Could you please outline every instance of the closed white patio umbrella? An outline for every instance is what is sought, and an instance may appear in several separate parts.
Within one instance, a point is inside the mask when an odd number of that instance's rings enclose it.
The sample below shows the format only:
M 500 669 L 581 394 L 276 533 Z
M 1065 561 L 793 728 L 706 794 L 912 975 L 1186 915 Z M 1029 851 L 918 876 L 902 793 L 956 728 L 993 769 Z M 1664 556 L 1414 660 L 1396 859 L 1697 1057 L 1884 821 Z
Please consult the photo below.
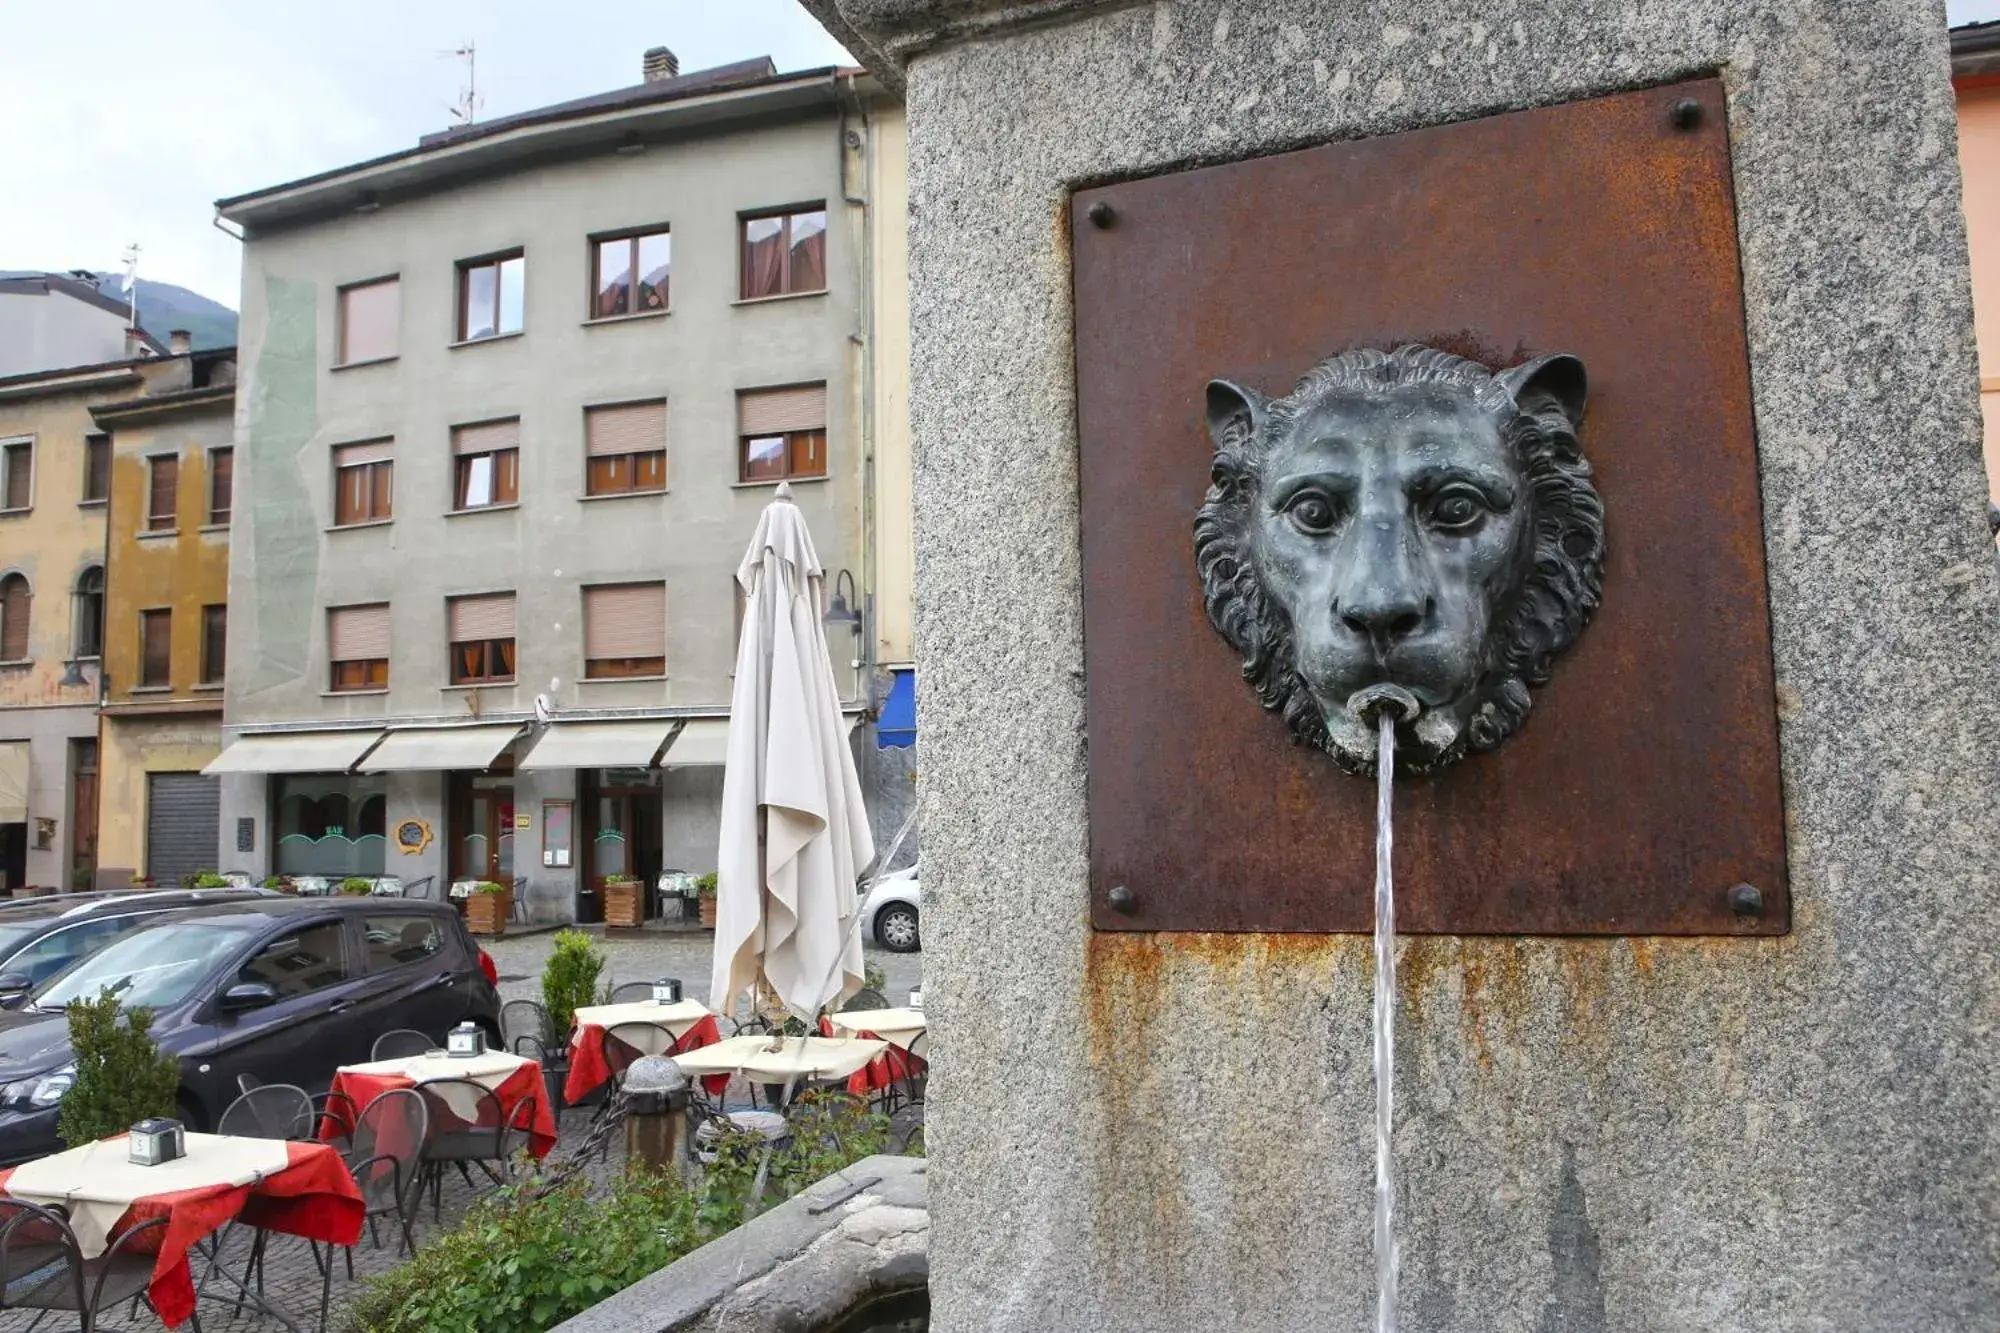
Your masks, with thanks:
M 736 576 L 746 598 L 736 666 L 725 766 L 718 857 L 717 915 L 710 1006 L 727 1015 L 740 994 L 760 983 L 792 1013 L 805 1020 L 863 985 L 857 876 L 875 855 L 822 625 L 825 577 L 804 520 L 785 483 L 762 514 Z

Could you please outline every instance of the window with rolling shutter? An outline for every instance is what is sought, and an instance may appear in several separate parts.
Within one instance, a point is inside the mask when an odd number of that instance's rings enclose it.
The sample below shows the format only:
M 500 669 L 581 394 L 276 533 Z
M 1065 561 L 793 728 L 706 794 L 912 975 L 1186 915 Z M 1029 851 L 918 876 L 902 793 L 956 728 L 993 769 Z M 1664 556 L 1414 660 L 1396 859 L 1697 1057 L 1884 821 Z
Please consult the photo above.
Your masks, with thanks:
M 177 491 L 179 460 L 178 455 L 168 455 L 148 459 L 149 485 L 146 530 L 150 532 L 173 532 L 177 525 Z
M 751 483 L 827 475 L 826 387 L 825 383 L 739 392 L 739 481 Z
M 398 329 L 400 317 L 400 284 L 398 278 L 393 277 L 341 288 L 338 295 L 337 364 L 348 365 L 394 358 L 398 353 Z
M 139 684 L 141 688 L 163 688 L 171 686 L 171 609 L 150 609 L 141 612 L 141 663 Z
M 25 510 L 32 506 L 33 441 L 17 441 L 0 448 L 0 453 L 4 453 L 4 469 L 0 471 L 0 510 Z
M 458 597 L 447 600 L 452 683 L 465 684 L 512 681 L 515 673 L 515 596 L 511 593 Z
M 332 452 L 335 474 L 334 524 L 338 526 L 388 521 L 392 516 L 394 440 L 385 439 L 335 447 Z
M 584 589 L 586 677 L 590 679 L 665 675 L 666 620 L 665 583 L 654 582 L 597 586 Z
M 386 604 L 331 608 L 328 613 L 328 639 L 331 668 L 330 688 L 337 691 L 385 688 L 388 684 L 388 664 L 390 645 L 390 607 Z
M 666 401 L 658 400 L 585 408 L 586 466 L 586 495 L 596 496 L 663 491 L 666 485 Z
M 205 685 L 223 684 L 226 662 L 227 618 L 227 605 L 207 605 L 202 608 L 202 651 L 199 682 Z
M 85 438 L 85 470 L 82 503 L 105 502 L 108 498 L 110 470 L 110 438 L 103 434 L 90 434 Z
M 233 448 L 224 447 L 211 450 L 208 456 L 209 465 L 208 488 L 208 525 L 223 526 L 230 522 L 233 503 Z
M 0 579 L 0 660 L 13 662 L 27 660 L 30 649 L 29 629 L 32 597 L 31 588 L 26 577 L 18 573 L 12 573 Z
M 452 427 L 451 440 L 456 462 L 454 508 L 461 511 L 517 503 L 519 496 L 519 464 L 520 423 L 517 417 Z

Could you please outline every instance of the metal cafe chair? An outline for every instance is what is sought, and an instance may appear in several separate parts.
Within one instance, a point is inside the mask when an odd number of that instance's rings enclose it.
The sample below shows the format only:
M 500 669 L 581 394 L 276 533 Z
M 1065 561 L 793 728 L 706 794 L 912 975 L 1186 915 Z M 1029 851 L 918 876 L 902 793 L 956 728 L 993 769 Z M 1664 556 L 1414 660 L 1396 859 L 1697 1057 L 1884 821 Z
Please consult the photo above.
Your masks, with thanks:
M 431 901 L 436 899 L 437 878 L 433 875 L 427 875 L 403 883 L 401 896 L 405 899 Z
M 84 1261 L 64 1210 L 0 1197 L 0 1310 L 30 1310 L 76 1314 L 85 1333 L 97 1328 L 99 1311 L 130 1301 L 145 1299 L 157 1256 L 139 1244 L 150 1240 L 157 1249 L 156 1230 L 164 1231 L 170 1219 L 161 1215 L 123 1231 L 98 1258 Z M 192 1333 L 200 1333 L 199 1316 L 190 1316 Z
M 413 1089 L 392 1089 L 376 1096 L 357 1118 L 352 1135 L 353 1147 L 344 1159 L 363 1197 L 370 1239 L 380 1249 L 376 1218 L 394 1213 L 401 1235 L 401 1253 L 414 1253 L 412 1226 L 413 1203 L 418 1195 L 430 1112 L 424 1097 Z M 353 1247 L 347 1247 L 348 1280 L 353 1280 Z
M 650 1001 L 652 997 L 652 982 L 629 982 L 620 984 L 614 987 L 611 994 L 611 1003 L 618 1004 Z
M 371 1051 L 371 1062 L 422 1056 L 436 1048 L 436 1043 L 426 1034 L 412 1029 L 396 1029 L 381 1034 L 374 1042 Z
M 502 1005 L 499 1018 L 502 1042 L 509 1052 L 540 1059 L 548 1053 L 551 1044 L 560 1038 L 550 1032 L 550 1020 L 547 1010 L 541 1003 L 531 1000 L 511 1000 Z M 532 1042 L 532 1050 L 524 1052 L 519 1045 L 524 1039 Z
M 301 1087 L 285 1084 L 263 1084 L 245 1091 L 225 1109 L 216 1127 L 219 1135 L 280 1140 L 304 1140 L 313 1137 L 319 1116 L 310 1096 Z
M 417 1084 L 415 1091 L 422 1096 L 428 1112 L 430 1129 L 423 1149 L 419 1199 L 423 1182 L 430 1184 L 435 1220 L 441 1220 L 442 1167 L 454 1164 L 469 1186 L 472 1182 L 469 1167 L 476 1164 L 497 1187 L 505 1182 L 501 1172 L 507 1168 L 514 1153 L 528 1146 L 534 1102 L 524 1098 L 509 1115 L 496 1094 L 481 1084 L 467 1079 L 436 1079 Z M 468 1104 L 473 1108 L 469 1116 L 459 1109 Z

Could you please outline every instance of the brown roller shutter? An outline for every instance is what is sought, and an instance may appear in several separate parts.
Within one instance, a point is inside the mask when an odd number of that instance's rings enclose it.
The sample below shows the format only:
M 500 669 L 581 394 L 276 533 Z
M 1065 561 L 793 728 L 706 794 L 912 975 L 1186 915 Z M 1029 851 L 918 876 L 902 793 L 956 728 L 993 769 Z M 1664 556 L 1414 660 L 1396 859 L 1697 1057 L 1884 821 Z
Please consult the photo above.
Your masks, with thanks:
M 389 655 L 390 633 L 390 607 L 386 604 L 337 608 L 329 611 L 329 657 L 335 661 L 386 659 Z
M 335 468 L 339 468 L 392 460 L 394 449 L 394 439 L 384 439 L 373 441 L 337 446 L 333 451 Z
M 451 642 L 458 643 L 514 638 L 516 633 L 514 593 L 453 598 L 450 602 L 449 613 Z
M 343 289 L 340 294 L 340 339 L 342 364 L 392 357 L 398 353 L 398 328 L 400 313 L 399 280 L 391 279 Z
M 593 659 L 653 658 L 665 656 L 665 584 L 657 582 L 585 588 L 586 658 Z
M 789 388 L 745 391 L 739 394 L 739 436 L 769 435 L 797 431 L 824 429 L 826 422 L 826 388 L 823 383 Z
M 458 455 L 479 454 L 519 448 L 520 438 L 520 419 L 516 417 L 458 426 L 452 429 L 453 452 Z
M 596 457 L 663 450 L 666 446 L 666 405 L 665 400 L 586 408 L 586 448 L 589 456 Z

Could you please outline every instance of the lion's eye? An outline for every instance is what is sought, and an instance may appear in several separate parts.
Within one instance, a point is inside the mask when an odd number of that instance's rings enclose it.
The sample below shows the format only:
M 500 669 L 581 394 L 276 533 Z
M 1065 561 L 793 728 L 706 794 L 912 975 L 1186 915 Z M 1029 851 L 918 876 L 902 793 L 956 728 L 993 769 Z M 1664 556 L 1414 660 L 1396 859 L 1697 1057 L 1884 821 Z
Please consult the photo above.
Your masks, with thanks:
M 1470 489 L 1462 486 L 1445 490 L 1432 501 L 1429 512 L 1430 521 L 1433 526 L 1447 531 L 1467 529 L 1476 524 L 1488 511 L 1483 498 Z
M 1331 531 L 1337 523 L 1338 514 L 1332 502 L 1323 495 L 1307 492 L 1289 504 L 1286 512 L 1292 523 L 1301 531 L 1312 534 L 1321 534 Z

